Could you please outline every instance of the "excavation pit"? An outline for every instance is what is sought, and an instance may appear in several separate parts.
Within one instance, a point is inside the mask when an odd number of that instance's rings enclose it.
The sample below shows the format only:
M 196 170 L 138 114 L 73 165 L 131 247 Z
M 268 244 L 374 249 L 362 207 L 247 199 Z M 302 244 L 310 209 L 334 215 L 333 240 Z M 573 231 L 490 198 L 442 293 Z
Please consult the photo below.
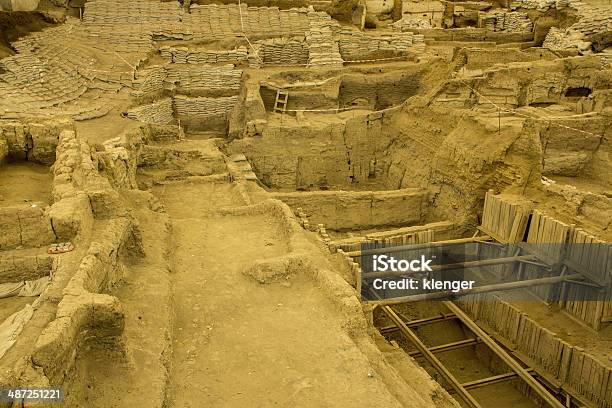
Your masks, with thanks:
M 29 162 L 9 162 L 0 166 L 0 215 L 5 233 L 0 239 L 0 250 L 21 249 L 43 247 L 56 241 L 50 220 L 45 212 L 51 202 L 51 186 L 52 176 L 49 167 Z
M 612 314 L 609 240 L 612 216 L 610 192 L 612 54 L 606 42 L 612 16 L 601 0 L 519 0 L 512 3 L 366 0 L 141 1 L 103 0 L 72 1 L 0 0 L 0 119 L 0 287 L 15 294 L 38 281 L 49 284 L 32 296 L 0 297 L 0 326 L 16 328 L 0 345 L 0 385 L 4 388 L 43 385 L 63 388 L 66 406 L 108 407 L 259 406 L 457 408 L 521 407 L 610 408 L 612 368 L 609 352 Z M 473 284 L 472 290 L 404 294 L 405 288 L 368 292 L 374 276 L 366 253 L 389 249 L 435 267 L 428 279 L 440 282 L 444 271 Z M 70 242 L 70 252 L 48 254 L 50 244 Z M 464 252 L 437 251 L 450 243 L 464 245 Z M 443 254 L 445 265 L 428 262 L 427 255 Z M 35 12 L 14 12 L 27 4 Z M 403 270 L 388 279 L 405 278 Z

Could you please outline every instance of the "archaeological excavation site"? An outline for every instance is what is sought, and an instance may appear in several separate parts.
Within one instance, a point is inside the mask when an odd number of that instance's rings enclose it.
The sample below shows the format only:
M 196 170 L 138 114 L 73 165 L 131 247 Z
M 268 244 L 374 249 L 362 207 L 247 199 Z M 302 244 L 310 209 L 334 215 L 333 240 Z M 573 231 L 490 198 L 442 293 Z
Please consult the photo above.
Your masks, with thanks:
M 0 0 L 0 408 L 68 407 L 87 408 L 612 408 L 612 2 L 605 0 Z

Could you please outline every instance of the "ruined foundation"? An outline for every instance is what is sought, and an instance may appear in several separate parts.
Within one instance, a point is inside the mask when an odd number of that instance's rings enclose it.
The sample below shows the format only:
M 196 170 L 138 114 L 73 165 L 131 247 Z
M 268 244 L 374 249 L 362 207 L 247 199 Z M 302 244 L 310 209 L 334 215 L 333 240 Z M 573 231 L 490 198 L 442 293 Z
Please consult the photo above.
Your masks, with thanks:
M 612 144 L 612 8 L 599 0 L 523 0 L 515 2 L 366 1 L 158 1 L 0 1 L 0 407 L 134 407 L 556 407 L 612 408 Z M 407 269 L 376 268 L 392 257 L 402 260 Z M 411 280 L 431 287 L 411 288 Z

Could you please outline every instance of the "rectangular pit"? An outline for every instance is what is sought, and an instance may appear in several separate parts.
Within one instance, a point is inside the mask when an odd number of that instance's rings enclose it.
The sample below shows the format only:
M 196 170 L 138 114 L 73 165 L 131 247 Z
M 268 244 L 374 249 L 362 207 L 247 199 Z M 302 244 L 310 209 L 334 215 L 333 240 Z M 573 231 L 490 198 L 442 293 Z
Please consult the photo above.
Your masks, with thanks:
M 429 195 L 427 191 L 418 189 L 403 189 L 388 191 L 325 191 L 303 192 L 280 192 L 272 193 L 272 196 L 288 204 L 294 212 L 300 208 L 307 214 L 311 225 L 323 224 L 327 228 L 333 230 L 363 230 L 376 227 L 393 226 L 407 226 L 420 223 L 424 217 Z

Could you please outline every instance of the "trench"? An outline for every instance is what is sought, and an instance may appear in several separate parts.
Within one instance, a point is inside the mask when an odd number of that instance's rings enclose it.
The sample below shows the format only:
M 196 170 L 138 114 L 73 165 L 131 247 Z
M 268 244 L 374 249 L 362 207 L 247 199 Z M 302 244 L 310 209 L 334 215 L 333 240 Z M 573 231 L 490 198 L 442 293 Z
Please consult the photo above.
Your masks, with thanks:
M 168 371 L 164 403 L 168 407 L 205 406 L 243 407 L 255 400 L 264 407 L 280 403 L 287 406 L 357 406 L 364 400 L 376 395 L 374 406 L 389 407 L 398 404 L 379 377 L 371 378 L 372 369 L 368 361 L 344 330 L 342 320 L 330 302 L 305 272 L 284 275 L 277 281 L 256 281 L 244 272 L 255 263 L 264 263 L 287 256 L 291 250 L 286 222 L 263 204 L 249 204 L 238 186 L 224 178 L 225 166 L 215 168 L 221 177 L 183 175 L 180 179 L 161 178 L 151 189 L 169 216 L 168 248 L 172 294 L 171 342 L 166 365 Z M 208 143 L 204 140 L 177 143 Z M 162 145 L 172 150 L 172 143 Z
M 421 323 L 410 325 L 421 341 L 430 349 L 442 348 L 434 353 L 438 359 L 460 383 L 466 384 L 485 378 L 507 373 L 503 362 L 474 336 L 458 319 L 438 302 L 422 302 L 415 305 L 399 306 L 394 309 L 405 322 L 421 321 Z M 481 386 L 465 386 L 469 393 L 484 407 L 519 407 L 524 408 L 539 407 L 541 403 L 526 396 L 519 378 Z M 395 325 L 386 318 L 381 312 L 374 316 L 375 324 L 388 341 L 398 345 L 404 351 L 415 358 L 423 368 L 464 406 L 465 402 L 455 394 L 452 388 L 428 362 L 414 345 L 399 333 Z M 451 347 L 444 349 L 450 344 L 457 344 L 455 348 Z

